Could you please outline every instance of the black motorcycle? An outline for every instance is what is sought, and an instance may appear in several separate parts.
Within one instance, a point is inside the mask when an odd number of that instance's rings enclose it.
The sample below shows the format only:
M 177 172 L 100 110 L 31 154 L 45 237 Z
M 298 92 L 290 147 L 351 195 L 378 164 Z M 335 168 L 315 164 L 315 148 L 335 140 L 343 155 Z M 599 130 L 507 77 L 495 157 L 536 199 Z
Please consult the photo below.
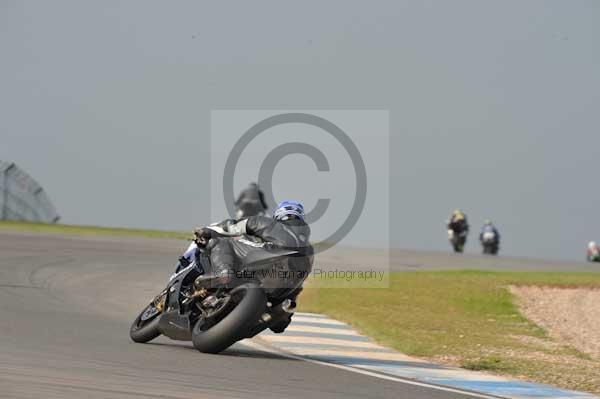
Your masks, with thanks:
M 468 233 L 467 229 L 459 232 L 456 232 L 450 228 L 448 231 L 448 239 L 455 253 L 463 253 L 467 238 Z
M 176 274 L 161 293 L 140 313 L 131 326 L 130 336 L 133 341 L 140 343 L 148 342 L 162 334 L 174 340 L 192 341 L 197 350 L 207 353 L 219 353 L 241 339 L 253 337 L 268 328 L 277 333 L 283 332 L 290 323 L 296 305 L 295 300 L 302 289 L 302 285 L 312 268 L 312 258 L 295 251 L 276 249 L 254 251 L 246 257 L 243 264 L 230 276 L 215 276 L 204 271 L 211 270 L 210 260 L 206 254 L 199 252 L 196 261 Z

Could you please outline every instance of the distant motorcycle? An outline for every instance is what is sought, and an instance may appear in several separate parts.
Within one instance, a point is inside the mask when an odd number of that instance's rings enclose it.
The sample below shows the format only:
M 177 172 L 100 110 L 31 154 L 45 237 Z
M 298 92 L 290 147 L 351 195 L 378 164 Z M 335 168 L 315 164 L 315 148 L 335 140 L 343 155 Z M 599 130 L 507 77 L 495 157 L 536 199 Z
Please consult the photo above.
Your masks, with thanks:
M 468 231 L 462 231 L 458 233 L 451 229 L 448 229 L 448 237 L 449 241 L 453 248 L 455 253 L 460 253 L 464 252 L 464 245 L 465 247 Z
M 310 266 L 302 262 L 294 262 L 297 251 L 278 249 L 270 249 L 255 255 L 250 259 L 245 259 L 244 264 L 236 273 L 235 279 L 225 282 L 223 277 L 206 275 L 194 262 L 173 276 L 167 286 L 135 319 L 130 329 L 130 336 L 133 341 L 140 343 L 148 342 L 162 334 L 174 340 L 192 341 L 197 350 L 207 353 L 219 353 L 240 340 L 252 337 L 269 328 L 275 332 L 282 332 L 289 324 L 296 305 L 294 300 L 301 290 L 303 282 L 310 272 Z M 206 256 L 199 264 L 203 265 L 210 260 Z
M 497 255 L 499 248 L 499 240 L 496 233 L 492 231 L 484 231 L 481 236 L 481 242 L 483 250 L 483 254 L 493 255 Z
M 248 187 L 242 191 L 235 202 L 236 210 L 236 219 L 245 218 L 253 216 L 264 216 L 268 207 L 267 203 L 265 202 L 264 193 L 259 188 L 258 183 L 250 183 Z
M 587 260 L 590 262 L 600 262 L 600 250 L 596 244 L 596 243 L 592 241 L 588 245 L 587 256 Z
M 243 200 L 238 205 L 236 210 L 235 217 L 237 219 L 247 218 L 253 216 L 265 216 L 266 214 L 265 210 L 256 202 L 249 201 Z

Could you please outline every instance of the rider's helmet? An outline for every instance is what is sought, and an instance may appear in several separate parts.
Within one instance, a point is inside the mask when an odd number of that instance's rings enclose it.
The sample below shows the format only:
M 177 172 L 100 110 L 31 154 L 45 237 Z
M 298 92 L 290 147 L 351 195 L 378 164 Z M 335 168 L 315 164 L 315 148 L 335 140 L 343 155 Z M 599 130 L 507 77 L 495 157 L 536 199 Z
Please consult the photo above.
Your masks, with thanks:
M 596 248 L 597 248 L 597 246 L 596 242 L 592 241 L 591 240 L 588 244 L 588 249 L 592 250 Z
M 456 221 L 456 220 L 460 220 L 465 218 L 464 213 L 459 209 L 457 209 L 453 211 L 452 215 L 452 219 Z
M 484 226 L 492 226 L 493 224 L 491 220 L 490 219 L 486 219 L 484 222 Z
M 279 220 L 286 220 L 296 218 L 302 220 L 304 220 L 305 215 L 303 205 L 296 201 L 287 201 L 283 201 L 279 203 L 273 215 L 274 219 Z

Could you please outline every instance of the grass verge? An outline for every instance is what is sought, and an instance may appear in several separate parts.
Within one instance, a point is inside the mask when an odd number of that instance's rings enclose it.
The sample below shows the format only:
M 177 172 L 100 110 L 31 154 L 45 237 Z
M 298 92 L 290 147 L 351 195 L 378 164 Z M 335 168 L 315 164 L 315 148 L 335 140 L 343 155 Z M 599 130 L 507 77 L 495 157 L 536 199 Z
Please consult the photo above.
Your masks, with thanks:
M 311 280 L 300 301 L 301 311 L 318 312 L 346 322 L 382 344 L 407 354 L 429 359 L 436 362 L 557 385 L 562 387 L 600 393 L 600 360 L 591 359 L 573 348 L 553 341 L 544 331 L 521 315 L 507 287 L 511 285 L 531 285 L 569 287 L 600 287 L 600 273 L 516 273 L 469 271 L 391 273 L 389 288 L 352 288 L 352 284 L 345 281 Z M 321 285 L 334 288 L 317 288 Z
M 186 239 L 191 238 L 191 233 L 173 232 L 157 230 L 132 229 L 126 228 L 114 228 L 90 226 L 70 225 L 37 223 L 14 221 L 0 221 L 0 230 L 8 231 L 31 232 L 50 234 L 76 235 L 97 236 L 127 236 L 136 237 L 159 238 Z

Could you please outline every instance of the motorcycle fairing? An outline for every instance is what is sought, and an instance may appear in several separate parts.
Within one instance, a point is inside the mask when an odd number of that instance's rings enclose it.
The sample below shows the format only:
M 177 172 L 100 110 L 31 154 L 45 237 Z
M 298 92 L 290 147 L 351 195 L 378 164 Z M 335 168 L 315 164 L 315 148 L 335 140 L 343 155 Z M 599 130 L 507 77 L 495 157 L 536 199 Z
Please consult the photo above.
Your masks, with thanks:
M 167 297 L 164 311 L 160 318 L 158 327 L 162 334 L 174 340 L 180 340 L 187 341 L 191 340 L 191 329 L 189 317 L 192 311 L 182 312 L 180 301 L 180 295 L 181 287 L 186 277 L 195 270 L 194 266 L 190 265 L 177 274 L 169 283 L 167 287 Z

